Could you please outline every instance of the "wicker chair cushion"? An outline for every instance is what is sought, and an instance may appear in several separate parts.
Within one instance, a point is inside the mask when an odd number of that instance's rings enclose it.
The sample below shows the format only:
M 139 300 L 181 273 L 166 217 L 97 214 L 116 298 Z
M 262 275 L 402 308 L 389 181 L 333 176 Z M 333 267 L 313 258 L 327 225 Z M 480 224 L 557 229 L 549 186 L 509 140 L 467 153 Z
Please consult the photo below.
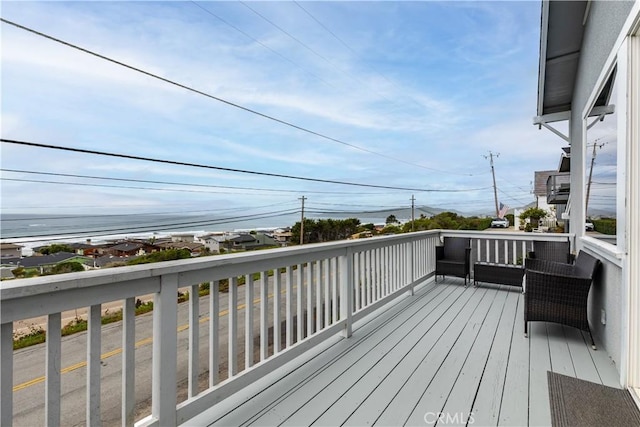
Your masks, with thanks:
M 531 258 L 556 262 L 568 263 L 570 259 L 570 242 L 533 241 L 533 250 L 530 254 Z
M 599 262 L 597 259 L 581 250 L 577 257 L 574 265 L 575 267 L 575 275 L 579 277 L 587 278 L 592 279 Z
M 446 237 L 444 239 L 444 259 L 451 261 L 458 261 L 464 263 L 465 261 L 465 254 L 466 248 L 470 248 L 470 239 L 466 238 Z

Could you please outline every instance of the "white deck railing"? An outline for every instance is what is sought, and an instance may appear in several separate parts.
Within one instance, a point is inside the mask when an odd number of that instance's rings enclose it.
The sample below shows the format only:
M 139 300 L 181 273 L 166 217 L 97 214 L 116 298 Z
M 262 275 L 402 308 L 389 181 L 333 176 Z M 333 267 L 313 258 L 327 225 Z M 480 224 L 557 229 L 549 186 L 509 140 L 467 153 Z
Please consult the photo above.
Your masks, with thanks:
M 226 397 L 278 368 L 288 361 L 338 333 L 349 338 L 353 323 L 401 295 L 413 291 L 413 287 L 433 275 L 435 268 L 435 247 L 444 235 L 472 238 L 472 261 L 515 263 L 530 249 L 533 240 L 574 240 L 570 235 L 495 232 L 464 232 L 435 230 L 401 235 L 168 262 L 3 282 L 0 291 L 0 424 L 5 427 L 13 423 L 13 322 L 40 316 L 48 316 L 45 367 L 44 425 L 61 424 L 61 316 L 66 311 L 89 306 L 87 347 L 86 402 L 86 423 L 92 425 L 100 424 L 101 363 L 101 304 L 122 300 L 123 312 L 122 345 L 122 425 L 134 425 L 136 367 L 135 358 L 135 300 L 137 296 L 154 293 L 152 367 L 152 401 L 150 414 L 135 424 L 142 425 L 175 425 L 185 422 Z M 176 406 L 178 382 L 178 289 L 190 287 L 187 399 Z M 208 338 L 201 344 L 201 317 L 198 290 L 201 283 L 209 283 Z M 203 391 L 198 383 L 198 375 L 209 370 L 208 384 Z M 228 295 L 218 292 L 220 285 L 227 281 Z M 207 346 L 207 356 L 203 361 L 200 353 L 201 346 Z M 227 326 L 223 329 L 220 319 L 225 311 Z M 225 356 L 227 368 L 221 372 Z
M 442 236 L 461 237 L 471 238 L 471 261 L 472 267 L 475 262 L 488 262 L 504 264 L 521 264 L 529 251 L 533 249 L 533 241 L 546 241 L 569 242 L 572 250 L 575 250 L 575 237 L 573 234 L 557 233 L 527 233 L 503 231 L 482 232 L 464 231 L 442 231 Z

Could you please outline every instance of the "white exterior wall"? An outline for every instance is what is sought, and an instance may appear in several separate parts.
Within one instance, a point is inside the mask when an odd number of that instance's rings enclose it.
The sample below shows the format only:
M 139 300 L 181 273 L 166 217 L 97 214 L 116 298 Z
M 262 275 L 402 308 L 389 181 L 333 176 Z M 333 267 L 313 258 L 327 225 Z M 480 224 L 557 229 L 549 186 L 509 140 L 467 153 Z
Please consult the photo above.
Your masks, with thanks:
M 586 248 L 582 249 L 601 259 L 603 264 L 592 286 L 588 304 L 590 325 L 593 335 L 598 337 L 600 342 L 614 362 L 619 372 L 621 371 L 622 356 L 623 328 L 624 315 L 620 306 L 623 299 L 622 276 L 622 268 L 618 265 L 607 260 L 602 260 L 601 256 Z M 604 325 L 601 321 L 604 310 Z
M 584 237 L 585 201 L 586 118 L 593 103 L 617 62 L 617 55 L 622 43 L 631 30 L 631 22 L 639 16 L 637 2 L 590 2 L 590 10 L 586 23 L 573 99 L 570 124 L 572 201 L 570 231 L 576 234 L 577 249 L 589 251 L 603 261 L 603 268 L 594 283 L 590 300 L 590 323 L 594 334 L 604 347 L 618 367 L 621 375 L 620 382 L 625 385 L 637 382 L 627 375 L 628 367 L 639 363 L 630 361 L 630 341 L 637 344 L 639 327 L 630 324 L 630 304 L 637 299 L 638 278 L 629 273 L 629 265 L 640 262 L 640 254 L 630 249 L 628 240 L 633 238 L 629 233 L 628 217 L 634 223 L 640 212 L 627 212 L 628 208 L 618 209 L 618 229 L 623 235 L 618 237 L 618 246 L 599 242 Z M 630 143 L 637 145 L 639 141 L 628 140 L 626 131 L 629 120 L 628 114 L 638 114 L 626 110 L 628 91 L 626 70 L 618 70 L 621 77 L 618 84 L 619 98 L 611 100 L 621 115 L 618 125 L 618 149 L 628 151 L 626 145 Z M 637 163 L 626 162 L 619 164 L 617 185 L 628 200 L 620 206 L 637 206 L 638 194 L 632 194 L 625 190 L 629 187 L 628 173 L 639 167 Z M 606 325 L 601 323 L 603 309 L 606 317 Z M 636 290 L 630 293 L 631 286 Z

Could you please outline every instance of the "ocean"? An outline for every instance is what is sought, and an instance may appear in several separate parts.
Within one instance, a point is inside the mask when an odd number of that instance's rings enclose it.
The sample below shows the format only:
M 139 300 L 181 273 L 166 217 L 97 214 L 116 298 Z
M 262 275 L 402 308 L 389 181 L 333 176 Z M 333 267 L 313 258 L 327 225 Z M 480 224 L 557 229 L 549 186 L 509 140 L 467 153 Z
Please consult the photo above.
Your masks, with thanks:
M 265 230 L 290 227 L 300 220 L 299 214 L 294 211 L 275 214 L 238 215 L 231 218 L 225 218 L 208 215 L 127 214 L 119 215 L 109 215 L 89 214 L 85 215 L 0 214 L 0 241 L 23 245 L 28 253 L 30 248 L 46 245 L 57 242 L 83 242 L 90 239 L 92 243 L 100 243 L 108 240 L 128 238 L 140 238 L 156 236 L 168 236 L 174 233 L 191 233 L 201 235 L 211 232 Z M 384 218 L 360 218 L 361 223 L 384 223 Z M 340 215 L 319 215 L 314 219 L 332 217 L 336 218 Z M 315 215 L 304 215 L 312 219 Z
M 40 246 L 48 242 L 65 240 L 75 242 L 89 240 L 96 241 L 125 237 L 163 235 L 179 232 L 192 232 L 196 234 L 219 231 L 271 229 L 292 226 L 300 217 L 293 214 L 275 217 L 260 217 L 255 215 L 243 220 L 242 217 L 230 218 L 196 215 L 173 215 L 139 214 L 115 215 L 48 215 L 26 214 L 1 214 L 0 219 L 0 238 L 4 242 L 21 244 L 37 242 Z

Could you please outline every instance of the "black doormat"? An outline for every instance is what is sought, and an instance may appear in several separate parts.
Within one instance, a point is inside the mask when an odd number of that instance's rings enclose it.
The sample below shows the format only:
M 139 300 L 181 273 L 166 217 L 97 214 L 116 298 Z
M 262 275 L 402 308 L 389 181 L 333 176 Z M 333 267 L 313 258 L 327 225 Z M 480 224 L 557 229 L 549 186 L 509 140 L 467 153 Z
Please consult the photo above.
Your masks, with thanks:
M 622 426 L 627 427 L 640 426 L 640 411 L 636 405 L 629 391 L 606 386 L 547 371 L 552 424 L 554 427 L 575 426 L 585 427 L 590 426 Z

